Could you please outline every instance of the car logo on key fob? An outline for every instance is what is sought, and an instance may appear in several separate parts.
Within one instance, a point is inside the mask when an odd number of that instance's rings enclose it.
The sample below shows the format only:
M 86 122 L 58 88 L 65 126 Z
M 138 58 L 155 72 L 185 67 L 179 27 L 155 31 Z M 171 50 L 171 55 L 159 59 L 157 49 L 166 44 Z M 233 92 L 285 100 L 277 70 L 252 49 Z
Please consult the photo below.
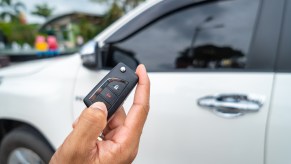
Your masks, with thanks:
M 120 85 L 115 85 L 114 88 L 116 90 L 118 90 L 119 86 Z

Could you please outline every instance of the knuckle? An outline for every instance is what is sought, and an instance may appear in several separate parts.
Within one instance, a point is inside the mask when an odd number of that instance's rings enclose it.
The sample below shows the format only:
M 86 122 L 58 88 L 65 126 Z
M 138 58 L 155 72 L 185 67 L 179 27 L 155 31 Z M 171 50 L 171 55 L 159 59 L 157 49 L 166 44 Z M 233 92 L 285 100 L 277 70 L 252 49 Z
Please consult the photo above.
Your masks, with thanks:
M 148 104 L 135 103 L 133 104 L 136 108 L 141 109 L 147 114 L 149 113 L 150 105 Z

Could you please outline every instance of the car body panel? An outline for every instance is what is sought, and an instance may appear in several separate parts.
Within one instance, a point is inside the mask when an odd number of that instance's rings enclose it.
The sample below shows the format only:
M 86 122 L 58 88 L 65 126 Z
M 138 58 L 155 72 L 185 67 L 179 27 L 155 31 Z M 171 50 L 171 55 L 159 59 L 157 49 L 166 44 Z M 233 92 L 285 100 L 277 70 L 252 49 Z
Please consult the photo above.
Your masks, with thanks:
M 47 60 L 43 60 L 41 61 L 33 61 L 24 63 L 16 64 L 10 66 L 5 68 L 0 69 L 0 77 L 10 77 L 25 76 L 33 74 L 38 72 L 47 66 L 52 62 Z
M 276 65 L 276 72 L 273 88 L 273 92 L 271 105 L 266 135 L 265 164 L 276 164 L 278 163 L 283 164 L 287 164 L 291 163 L 291 158 L 290 154 L 291 150 L 291 112 L 291 105 L 290 101 L 291 93 L 291 86 L 290 88 L 291 80 L 291 48 L 290 44 L 291 40 L 291 30 L 290 32 L 291 24 L 291 1 L 285 1 L 284 23 L 282 28 L 281 37 L 278 53 Z
M 274 86 L 273 99 L 272 99 L 269 117 L 268 126 L 266 133 L 266 164 L 274 164 L 278 163 L 283 164 L 287 164 L 291 163 L 291 159 L 290 155 L 291 149 L 291 140 L 290 142 L 291 134 L 291 126 L 290 122 L 291 118 L 291 105 L 290 101 L 291 93 L 290 91 L 291 77 L 290 73 L 278 73 L 275 78 Z
M 75 86 L 75 79 L 77 71 L 81 65 L 81 60 L 79 55 L 73 55 L 71 56 L 54 59 L 50 59 L 50 65 L 38 72 L 24 77 L 15 77 L 3 78 L 0 87 L 0 100 L 1 108 L 0 119 L 7 119 L 21 121 L 26 123 L 38 129 L 52 145 L 55 148 L 59 147 L 60 145 L 71 130 L 73 119 L 72 107 L 73 97 L 73 90 Z

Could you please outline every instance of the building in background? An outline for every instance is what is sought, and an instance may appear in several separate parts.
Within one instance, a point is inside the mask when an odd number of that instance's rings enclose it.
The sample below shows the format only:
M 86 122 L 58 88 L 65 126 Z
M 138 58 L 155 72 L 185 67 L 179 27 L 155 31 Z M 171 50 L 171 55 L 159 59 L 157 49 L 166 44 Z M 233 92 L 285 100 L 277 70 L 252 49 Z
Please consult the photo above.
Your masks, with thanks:
M 59 48 L 61 51 L 67 49 L 73 49 L 77 48 L 81 45 L 86 41 L 90 39 L 98 33 L 100 25 L 101 25 L 103 16 L 97 14 L 80 12 L 70 12 L 72 13 L 68 13 L 56 16 L 50 19 L 42 25 L 41 26 L 39 30 L 39 33 L 44 35 L 51 36 L 55 36 L 58 42 Z

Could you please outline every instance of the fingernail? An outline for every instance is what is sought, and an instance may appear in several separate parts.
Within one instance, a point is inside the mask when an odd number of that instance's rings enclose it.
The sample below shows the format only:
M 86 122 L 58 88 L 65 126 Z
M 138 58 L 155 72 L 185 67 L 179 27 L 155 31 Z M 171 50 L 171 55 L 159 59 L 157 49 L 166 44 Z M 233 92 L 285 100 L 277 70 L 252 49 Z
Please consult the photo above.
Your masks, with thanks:
M 144 64 L 141 64 L 141 66 L 145 71 L 146 69 L 146 68 Z
M 144 64 L 140 64 L 137 69 L 138 71 L 138 69 L 145 70 L 146 72 L 146 68 Z
M 105 104 L 102 102 L 97 102 L 93 104 L 89 107 L 97 110 L 99 110 L 107 111 L 106 108 Z

